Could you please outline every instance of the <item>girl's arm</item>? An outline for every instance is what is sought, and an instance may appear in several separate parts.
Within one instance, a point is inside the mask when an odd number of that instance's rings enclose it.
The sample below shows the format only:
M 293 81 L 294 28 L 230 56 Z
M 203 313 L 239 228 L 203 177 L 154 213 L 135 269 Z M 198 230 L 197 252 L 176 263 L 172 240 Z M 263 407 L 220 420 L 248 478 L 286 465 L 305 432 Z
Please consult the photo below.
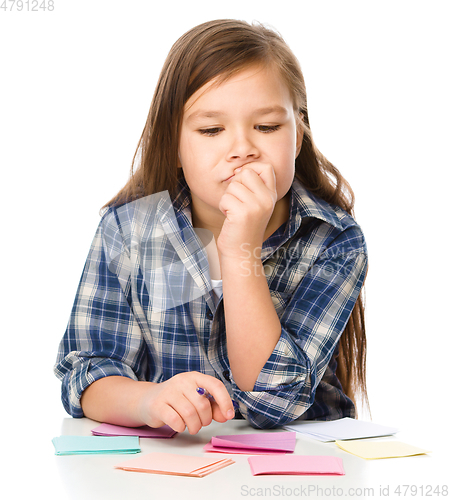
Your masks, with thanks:
M 222 258 L 221 263 L 223 282 L 224 310 L 225 311 L 228 355 L 234 380 L 242 391 L 252 391 L 258 376 L 274 349 L 280 337 L 281 331 L 281 325 L 273 304 L 260 258 L 255 258 L 252 251 L 251 257 L 247 259 Z M 259 249 L 255 249 L 256 255 Z
M 81 403 L 84 414 L 87 417 L 100 422 L 106 422 L 129 427 L 134 427 L 141 426 L 145 423 L 139 413 L 139 403 L 145 395 L 146 391 L 151 390 L 154 383 L 148 382 L 139 382 L 123 376 L 109 376 L 98 380 L 93 383 L 84 391 L 81 399 Z
M 303 234 L 298 223 L 297 229 L 283 247 L 282 254 L 278 252 L 268 259 L 270 287 L 273 304 L 252 302 L 254 297 L 261 297 L 266 285 L 261 282 L 257 291 L 252 288 L 261 265 L 257 249 L 261 246 L 252 239 L 258 218 L 251 225 L 238 215 L 248 214 L 250 209 L 238 204 L 230 195 L 222 203 L 229 209 L 218 242 L 222 269 L 228 357 L 231 368 L 234 397 L 240 404 L 241 412 L 251 425 L 260 428 L 270 428 L 285 424 L 300 417 L 314 402 L 318 385 L 324 375 L 360 292 L 367 270 L 367 251 L 362 231 L 352 218 L 340 210 L 335 211 L 326 204 L 314 199 L 296 182 L 291 193 L 296 221 L 300 215 L 306 219 Z M 326 408 L 337 419 L 346 404 L 344 393 L 335 385 L 336 377 L 332 371 L 321 392 L 321 399 L 316 413 L 312 411 L 313 418 Z M 280 318 L 280 330 L 272 337 L 273 331 L 269 326 L 274 307 Z M 267 305 L 261 316 L 252 319 L 252 315 L 263 304 Z M 272 351 L 268 342 L 270 338 L 279 340 Z M 255 370 L 253 376 L 242 380 L 250 370 Z M 249 199 L 249 205 L 254 207 L 256 200 Z M 244 199 L 242 194 L 233 188 L 233 192 Z M 233 274 L 241 268 L 243 276 Z M 249 280 L 243 282 L 245 273 Z M 269 229 L 263 238 L 271 234 Z
M 226 216 L 218 241 L 218 246 L 223 284 L 223 296 L 226 326 L 228 355 L 234 380 L 242 391 L 252 391 L 257 377 L 273 351 L 280 337 L 281 326 L 271 298 L 260 255 L 263 242 L 267 234 L 269 222 L 274 219 L 284 222 L 279 212 L 283 210 L 283 201 L 277 205 L 277 196 L 274 171 L 271 165 L 258 162 L 245 166 L 230 184 L 220 203 L 220 208 Z

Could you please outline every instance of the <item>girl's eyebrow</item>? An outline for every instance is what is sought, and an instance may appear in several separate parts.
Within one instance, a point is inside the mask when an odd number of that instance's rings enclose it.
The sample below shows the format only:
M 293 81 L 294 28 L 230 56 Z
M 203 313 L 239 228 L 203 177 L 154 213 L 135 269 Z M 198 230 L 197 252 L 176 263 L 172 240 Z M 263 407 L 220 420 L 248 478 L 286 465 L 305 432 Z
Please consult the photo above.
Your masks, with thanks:
M 196 111 L 187 117 L 187 121 L 190 121 L 201 118 L 215 118 L 225 116 L 228 114 L 222 111 L 208 110 L 200 110 L 202 109 Z M 275 105 L 262 108 L 255 110 L 252 114 L 259 117 L 275 113 L 283 115 L 288 115 L 288 110 L 284 107 L 279 105 Z
M 280 105 L 276 105 L 272 106 L 266 107 L 258 109 L 254 113 L 254 115 L 258 116 L 262 116 L 275 113 L 279 114 L 286 115 L 288 114 L 288 110 L 284 107 Z
M 214 118 L 222 116 L 224 116 L 226 113 L 219 111 L 213 111 L 199 110 L 195 112 L 188 116 L 187 121 L 191 121 L 195 119 L 202 118 Z

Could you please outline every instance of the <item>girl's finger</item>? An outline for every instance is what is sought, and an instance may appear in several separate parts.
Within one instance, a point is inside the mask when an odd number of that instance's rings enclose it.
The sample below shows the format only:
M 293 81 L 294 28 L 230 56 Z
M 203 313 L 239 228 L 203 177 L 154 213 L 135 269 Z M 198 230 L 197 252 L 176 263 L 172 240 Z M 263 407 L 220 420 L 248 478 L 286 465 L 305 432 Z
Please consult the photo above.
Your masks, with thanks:
M 176 410 L 169 405 L 166 405 L 164 409 L 162 410 L 161 415 L 161 419 L 163 423 L 167 425 L 177 432 L 181 433 L 185 430 L 186 426 L 185 422 Z
M 201 396 L 208 399 L 212 402 L 215 402 L 219 409 L 223 417 L 227 420 L 234 418 L 235 414 L 233 403 L 228 392 L 226 388 L 222 382 L 209 376 L 210 380 L 203 381 L 204 386 L 199 386 L 206 390 L 209 395 L 209 399 L 207 395 Z M 198 382 L 202 383 L 201 381 Z
M 219 406 L 216 402 L 212 402 L 211 406 L 212 410 L 212 419 L 217 422 L 221 423 L 225 423 L 228 420 L 222 413 Z
M 267 187 L 269 189 L 272 191 L 276 191 L 276 180 L 275 173 L 273 167 L 270 163 L 255 162 L 251 162 L 244 165 L 242 172 L 246 169 L 250 169 L 255 172 Z
M 187 428 L 190 434 L 196 434 L 203 426 L 201 418 L 198 411 L 197 405 L 192 403 L 187 397 L 179 397 L 176 402 L 171 405 L 172 409 L 178 414 L 184 423 Z M 210 408 L 209 410 L 210 415 L 212 415 Z

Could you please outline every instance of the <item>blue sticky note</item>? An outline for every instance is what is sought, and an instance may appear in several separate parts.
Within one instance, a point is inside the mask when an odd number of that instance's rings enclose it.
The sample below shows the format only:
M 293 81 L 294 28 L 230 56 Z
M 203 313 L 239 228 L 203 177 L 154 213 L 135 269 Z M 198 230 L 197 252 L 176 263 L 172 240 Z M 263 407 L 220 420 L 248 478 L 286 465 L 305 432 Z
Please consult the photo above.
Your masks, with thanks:
M 136 453 L 140 452 L 139 439 L 137 436 L 106 437 L 102 436 L 61 436 L 53 438 L 52 442 L 55 448 L 55 455 L 62 455 L 85 454 L 113 454 Z

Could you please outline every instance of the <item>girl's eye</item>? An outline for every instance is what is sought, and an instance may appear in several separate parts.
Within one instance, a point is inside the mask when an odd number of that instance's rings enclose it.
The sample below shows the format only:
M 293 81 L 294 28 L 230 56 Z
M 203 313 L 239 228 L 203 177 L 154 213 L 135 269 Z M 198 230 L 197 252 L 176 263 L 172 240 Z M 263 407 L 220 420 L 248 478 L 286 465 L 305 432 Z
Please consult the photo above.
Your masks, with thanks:
M 259 125 L 255 127 L 259 131 L 263 133 L 270 133 L 280 129 L 280 125 Z
M 211 137 L 214 136 L 215 136 L 223 129 L 219 127 L 212 127 L 214 128 L 203 129 L 199 129 L 200 134 Z

